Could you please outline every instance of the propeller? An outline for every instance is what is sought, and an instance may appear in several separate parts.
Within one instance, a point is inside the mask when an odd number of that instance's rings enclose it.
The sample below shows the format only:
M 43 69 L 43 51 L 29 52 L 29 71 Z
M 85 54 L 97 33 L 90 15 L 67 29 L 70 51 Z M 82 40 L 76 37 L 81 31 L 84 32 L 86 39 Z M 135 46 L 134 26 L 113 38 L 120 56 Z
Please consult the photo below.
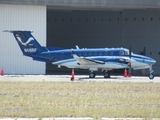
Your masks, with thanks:
M 146 48 L 144 47 L 142 54 L 142 55 L 146 55 Z M 141 69 L 143 70 L 141 71 L 143 76 L 145 76 L 145 69 Z
M 129 49 L 129 59 L 128 70 L 129 68 L 128 73 L 128 77 L 131 77 L 131 46 Z

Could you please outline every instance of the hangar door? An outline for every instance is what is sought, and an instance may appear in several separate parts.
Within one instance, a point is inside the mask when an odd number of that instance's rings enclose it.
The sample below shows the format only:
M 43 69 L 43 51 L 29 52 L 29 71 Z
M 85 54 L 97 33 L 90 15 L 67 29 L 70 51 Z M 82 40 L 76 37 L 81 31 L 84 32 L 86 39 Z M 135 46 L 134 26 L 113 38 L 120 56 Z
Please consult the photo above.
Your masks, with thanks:
M 127 48 L 132 47 L 132 52 L 141 54 L 145 52 L 146 55 L 151 57 L 157 60 L 157 62 L 154 68 L 156 74 L 158 74 L 159 67 L 158 67 L 160 63 L 158 62 L 159 56 L 159 47 L 157 42 L 160 44 L 158 40 L 160 37 L 159 30 L 160 32 L 160 21 L 159 10 L 133 10 L 111 11 L 94 11 L 84 10 L 86 11 L 80 10 L 47 10 L 47 46 L 61 47 L 66 48 L 75 48 L 75 45 L 77 45 L 81 48 L 106 47 L 125 47 Z M 51 73 L 71 71 L 67 69 L 59 69 L 55 66 L 47 63 L 46 67 L 47 73 Z

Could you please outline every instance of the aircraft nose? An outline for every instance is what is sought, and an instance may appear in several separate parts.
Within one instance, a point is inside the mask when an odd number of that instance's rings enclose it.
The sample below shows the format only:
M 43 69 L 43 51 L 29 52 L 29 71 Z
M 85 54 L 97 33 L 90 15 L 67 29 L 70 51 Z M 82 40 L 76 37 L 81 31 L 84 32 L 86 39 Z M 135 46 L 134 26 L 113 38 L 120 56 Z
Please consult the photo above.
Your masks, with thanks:
M 152 59 L 152 63 L 155 64 L 156 62 L 156 60 Z
M 156 60 L 155 60 L 151 58 L 150 62 L 151 64 L 152 65 L 156 63 Z

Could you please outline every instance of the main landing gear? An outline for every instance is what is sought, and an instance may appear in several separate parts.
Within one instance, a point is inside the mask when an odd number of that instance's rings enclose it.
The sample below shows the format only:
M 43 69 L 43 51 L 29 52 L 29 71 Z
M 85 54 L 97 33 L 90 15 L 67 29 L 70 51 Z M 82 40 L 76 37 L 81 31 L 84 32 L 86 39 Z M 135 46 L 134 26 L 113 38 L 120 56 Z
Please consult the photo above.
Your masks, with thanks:
M 149 71 L 150 72 L 149 77 L 150 79 L 154 79 L 154 73 L 153 75 L 154 70 L 153 72 L 152 67 L 151 65 Z
M 110 73 L 106 71 L 103 71 L 104 78 L 110 78 Z M 89 76 L 89 78 L 95 78 L 96 75 L 94 71 L 90 71 Z
M 95 78 L 96 75 L 94 71 L 91 71 L 89 74 L 89 78 Z
M 106 71 L 104 71 L 103 74 L 104 74 L 104 78 L 110 78 L 110 73 Z

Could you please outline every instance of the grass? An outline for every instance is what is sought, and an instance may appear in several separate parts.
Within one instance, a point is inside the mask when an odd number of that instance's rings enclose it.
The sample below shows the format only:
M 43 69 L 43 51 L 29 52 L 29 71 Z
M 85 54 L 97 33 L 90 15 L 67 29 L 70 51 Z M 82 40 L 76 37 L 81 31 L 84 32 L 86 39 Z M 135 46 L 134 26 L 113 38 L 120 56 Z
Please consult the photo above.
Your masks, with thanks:
M 36 118 L 47 117 L 92 117 L 96 119 L 103 117 L 133 117 L 154 118 L 160 118 L 160 83 L 123 83 L 101 82 L 61 82 L 63 83 L 57 82 L 0 82 L 0 117 L 32 117 Z

